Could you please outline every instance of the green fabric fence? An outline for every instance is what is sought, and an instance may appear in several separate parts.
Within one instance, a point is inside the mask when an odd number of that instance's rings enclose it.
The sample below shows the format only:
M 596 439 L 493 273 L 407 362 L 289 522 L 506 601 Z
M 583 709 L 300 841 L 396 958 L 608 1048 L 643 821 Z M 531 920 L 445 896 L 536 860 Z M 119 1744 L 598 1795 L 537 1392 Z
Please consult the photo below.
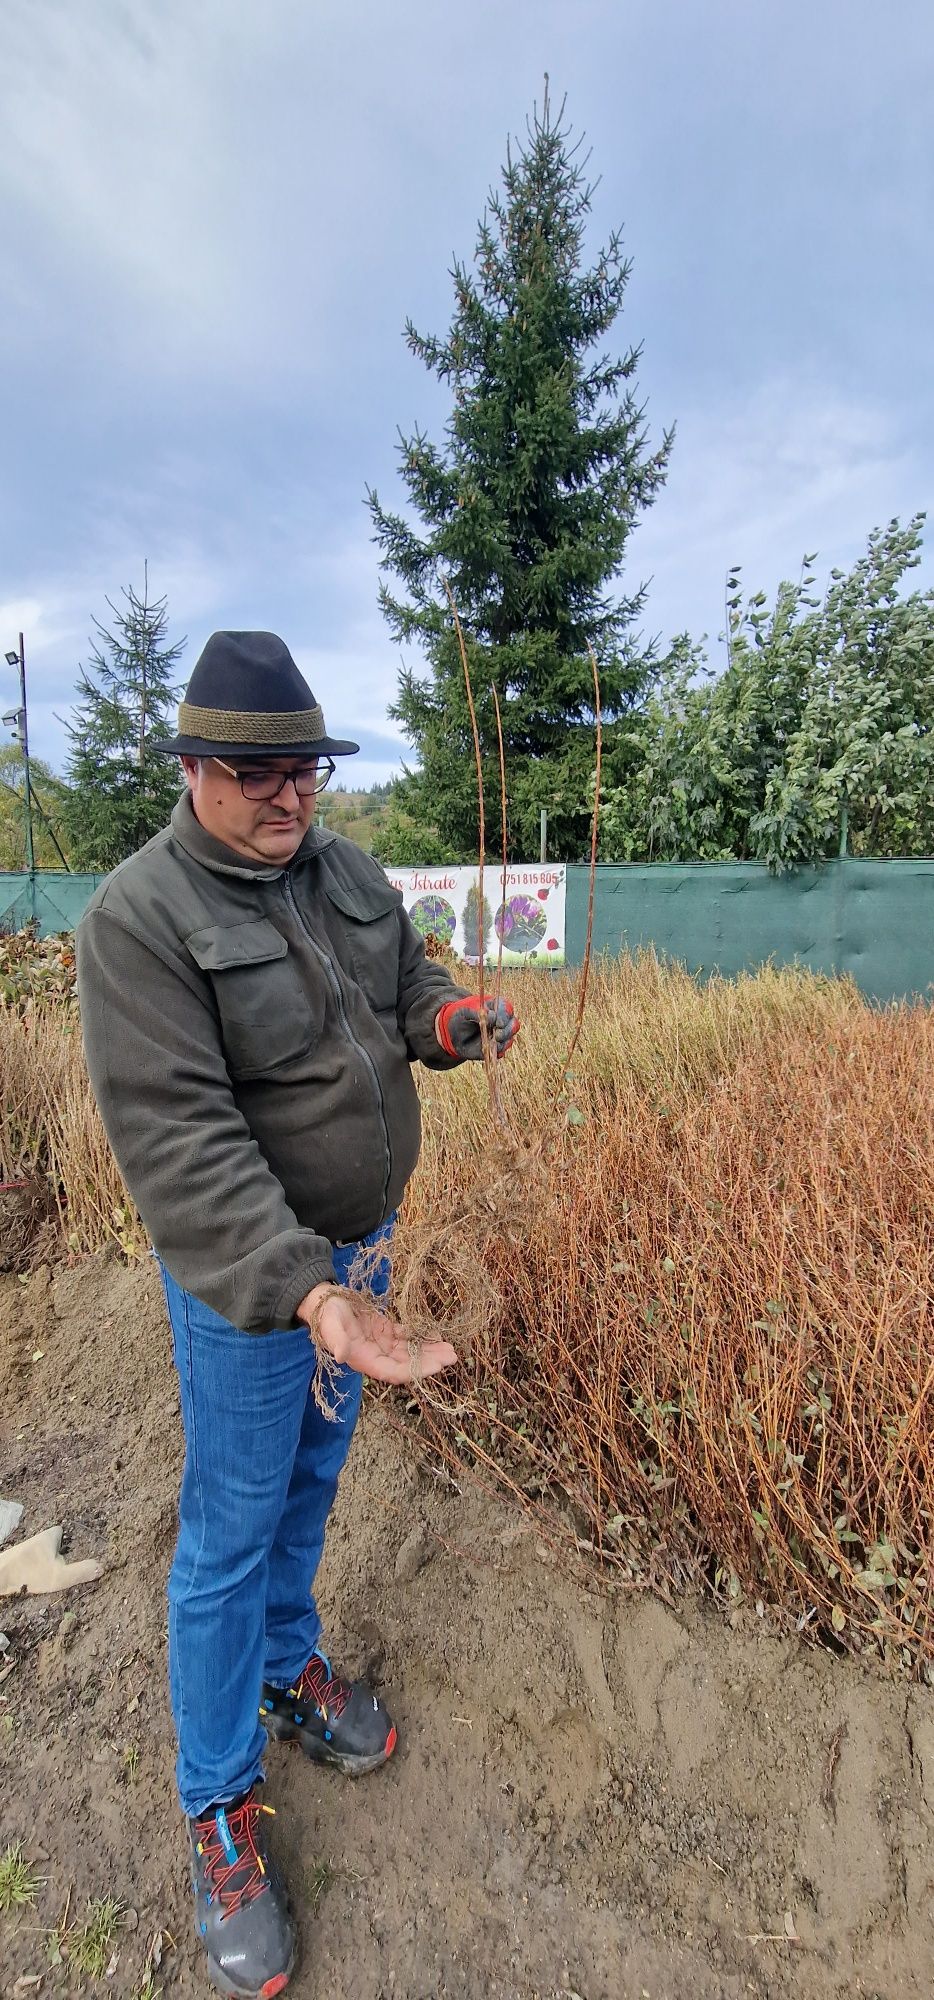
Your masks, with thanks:
M 848 858 L 779 877 L 771 877 L 764 865 L 749 863 L 599 866 L 595 886 L 594 943 L 595 950 L 617 952 L 651 945 L 660 953 L 684 962 L 692 973 L 733 975 L 771 960 L 780 965 L 796 962 L 820 973 L 850 973 L 866 996 L 881 1002 L 916 994 L 930 999 L 934 988 L 934 860 L 877 861 Z M 34 919 L 42 935 L 74 927 L 100 878 L 96 875 L 38 872 L 33 879 L 24 874 L 0 874 L 0 930 L 11 931 Z M 567 867 L 566 946 L 568 965 L 581 962 L 586 936 L 588 872 L 585 866 Z
M 760 863 L 726 863 L 601 866 L 597 869 L 594 906 L 594 949 L 616 953 L 645 946 L 683 962 L 692 973 L 733 975 L 772 960 L 779 965 L 799 963 L 818 973 L 849 973 L 867 997 L 882 1002 L 918 994 L 930 1000 L 934 986 L 934 860 L 883 861 L 849 858 L 775 877 Z M 568 867 L 565 953 L 569 964 L 581 961 L 586 937 L 588 870 L 582 867 Z
M 9 933 L 35 920 L 41 936 L 75 928 L 96 887 L 104 877 L 97 874 L 37 871 L 33 877 L 25 873 L 0 873 L 0 932 Z

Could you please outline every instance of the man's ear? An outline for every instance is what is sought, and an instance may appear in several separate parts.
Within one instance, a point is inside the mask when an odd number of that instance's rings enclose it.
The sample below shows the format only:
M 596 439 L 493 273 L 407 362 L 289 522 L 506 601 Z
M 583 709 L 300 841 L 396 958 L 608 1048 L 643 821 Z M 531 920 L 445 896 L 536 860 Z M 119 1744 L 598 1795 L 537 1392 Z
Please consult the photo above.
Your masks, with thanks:
M 200 770 L 202 762 L 201 758 L 182 755 L 179 759 L 189 792 L 193 787 L 193 781 Z

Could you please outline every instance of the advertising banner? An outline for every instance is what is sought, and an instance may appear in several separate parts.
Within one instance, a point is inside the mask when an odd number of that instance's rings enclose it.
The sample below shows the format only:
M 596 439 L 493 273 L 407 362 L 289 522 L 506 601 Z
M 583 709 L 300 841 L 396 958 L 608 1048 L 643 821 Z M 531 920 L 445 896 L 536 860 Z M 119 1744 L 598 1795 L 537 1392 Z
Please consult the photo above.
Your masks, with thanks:
M 484 867 L 482 905 L 478 866 L 404 869 L 388 865 L 385 871 L 393 885 L 402 891 L 406 910 L 421 935 L 433 937 L 469 963 L 496 963 L 502 946 L 502 963 L 510 965 L 563 966 L 565 961 L 565 864 L 513 864 L 505 871 L 493 861 Z

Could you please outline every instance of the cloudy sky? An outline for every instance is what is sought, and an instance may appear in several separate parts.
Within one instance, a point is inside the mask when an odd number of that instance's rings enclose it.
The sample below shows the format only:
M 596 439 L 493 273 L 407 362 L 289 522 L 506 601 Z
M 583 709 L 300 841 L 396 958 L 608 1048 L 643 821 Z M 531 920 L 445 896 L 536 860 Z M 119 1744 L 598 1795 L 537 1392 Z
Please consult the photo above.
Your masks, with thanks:
M 188 635 L 187 666 L 214 627 L 273 627 L 291 643 L 335 731 L 359 737 L 364 783 L 397 769 L 402 746 L 386 714 L 400 664 L 376 607 L 377 564 L 362 496 L 367 482 L 397 501 L 396 427 L 442 429 L 445 398 L 403 345 L 403 319 L 442 332 L 451 317 L 451 256 L 468 254 L 509 133 L 520 132 L 546 72 L 576 131 L 586 131 L 598 184 L 590 249 L 620 223 L 634 264 L 618 343 L 645 342 L 639 379 L 653 436 L 678 423 L 669 483 L 631 544 L 627 583 L 650 578 L 646 631 L 708 633 L 716 655 L 726 567 L 743 562 L 750 590 L 796 572 L 803 550 L 820 550 L 819 573 L 856 557 L 871 526 L 926 505 L 933 485 L 934 8 L 923 0 L 489 0 L 158 0 L 4 0 L 0 13 L 0 243 L 4 309 L 0 323 L 0 675 L 6 648 L 26 630 L 33 749 L 60 764 L 62 729 L 93 616 L 149 563 L 152 588 L 168 595 L 174 636 Z

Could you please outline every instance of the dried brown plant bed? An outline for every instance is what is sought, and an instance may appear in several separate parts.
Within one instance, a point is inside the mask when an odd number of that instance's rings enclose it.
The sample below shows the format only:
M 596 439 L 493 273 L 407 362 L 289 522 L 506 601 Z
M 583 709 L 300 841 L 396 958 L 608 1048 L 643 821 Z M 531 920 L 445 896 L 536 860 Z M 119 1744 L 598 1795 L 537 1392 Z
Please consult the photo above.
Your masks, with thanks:
M 751 1595 L 844 1645 L 872 1645 L 906 1666 L 934 1660 L 931 1511 L 934 1490 L 934 1014 L 923 1006 L 873 1011 L 850 986 L 788 971 L 704 987 L 648 958 L 598 967 L 557 1134 L 552 1099 L 554 1052 L 566 1046 L 578 999 L 573 979 L 526 975 L 519 1004 L 527 1025 L 508 1065 L 508 1106 L 534 1165 L 533 1189 L 504 1190 L 480 1076 L 426 1081 L 426 1149 L 405 1209 L 394 1261 L 394 1299 L 402 1316 L 413 1290 L 465 1353 L 458 1379 L 440 1378 L 420 1390 L 427 1423 L 446 1453 L 506 1480 L 527 1499 L 557 1503 L 568 1529 L 628 1575 L 670 1583 L 701 1575 L 728 1600 Z M 480 1221 L 476 1159 L 489 1156 L 496 1212 Z
M 569 974 L 510 974 L 509 989 L 525 1025 L 498 1078 L 511 1139 L 494 1126 L 480 1064 L 448 1077 L 421 1073 L 426 1143 L 398 1230 L 393 1279 L 395 1306 L 452 1328 L 465 1358 L 459 1371 L 419 1390 L 420 1425 L 448 1457 L 509 1485 L 577 1543 L 589 1543 L 618 1573 L 671 1587 L 701 1576 L 728 1601 L 745 1595 L 841 1645 L 878 1649 L 896 1665 L 934 1662 L 931 1534 L 934 1390 L 934 1013 L 923 1005 L 872 1010 L 850 985 L 788 970 L 704 985 L 648 956 L 597 963 L 571 1076 L 559 1084 L 579 1005 L 579 982 Z M 126 1255 L 145 1247 L 89 1096 L 72 1006 L 56 995 L 0 1007 L 0 1180 L 43 1179 L 60 1214 L 61 1246 L 75 1255 L 116 1243 Z

